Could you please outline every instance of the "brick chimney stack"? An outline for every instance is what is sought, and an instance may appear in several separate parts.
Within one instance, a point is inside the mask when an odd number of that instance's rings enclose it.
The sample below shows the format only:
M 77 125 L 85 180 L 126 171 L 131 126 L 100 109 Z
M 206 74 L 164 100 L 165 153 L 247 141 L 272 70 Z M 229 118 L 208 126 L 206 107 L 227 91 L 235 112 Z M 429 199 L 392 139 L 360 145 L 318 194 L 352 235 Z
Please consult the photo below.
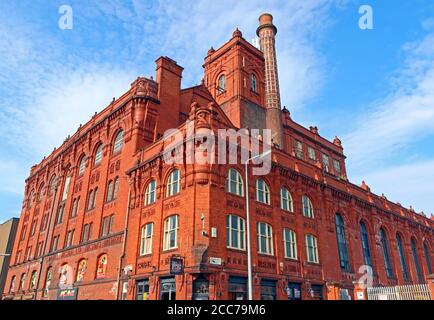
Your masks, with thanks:
M 259 18 L 259 26 L 257 29 L 257 34 L 260 40 L 260 48 L 264 55 L 265 61 L 265 105 L 267 109 L 266 118 L 266 127 L 272 131 L 273 142 L 278 145 L 279 149 L 283 147 L 283 141 L 281 117 L 281 105 L 279 85 L 277 63 L 275 44 L 275 36 L 277 32 L 277 28 L 273 24 L 273 15 L 264 12 Z

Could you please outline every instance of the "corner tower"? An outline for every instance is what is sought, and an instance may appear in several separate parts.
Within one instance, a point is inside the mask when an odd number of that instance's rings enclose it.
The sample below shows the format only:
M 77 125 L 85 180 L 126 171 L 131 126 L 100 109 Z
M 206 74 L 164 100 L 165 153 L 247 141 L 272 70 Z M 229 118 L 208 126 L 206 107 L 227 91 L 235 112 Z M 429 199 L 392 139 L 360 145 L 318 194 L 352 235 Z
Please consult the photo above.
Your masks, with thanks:
M 243 38 L 241 31 L 237 29 L 233 32 L 232 38 L 220 48 L 216 50 L 212 48 L 209 50 L 204 62 L 205 76 L 204 81 L 206 86 L 216 101 L 221 107 L 234 125 L 239 128 L 259 129 L 263 130 L 266 126 L 265 91 L 265 62 L 262 52 Z
M 283 133 L 281 115 L 281 105 L 279 84 L 276 52 L 275 47 L 275 37 L 277 30 L 273 23 L 273 17 L 271 14 L 265 13 L 259 17 L 259 26 L 257 29 L 257 34 L 260 40 L 260 47 L 265 59 L 265 95 L 266 117 L 266 127 L 272 131 L 273 142 L 281 149 L 283 146 Z

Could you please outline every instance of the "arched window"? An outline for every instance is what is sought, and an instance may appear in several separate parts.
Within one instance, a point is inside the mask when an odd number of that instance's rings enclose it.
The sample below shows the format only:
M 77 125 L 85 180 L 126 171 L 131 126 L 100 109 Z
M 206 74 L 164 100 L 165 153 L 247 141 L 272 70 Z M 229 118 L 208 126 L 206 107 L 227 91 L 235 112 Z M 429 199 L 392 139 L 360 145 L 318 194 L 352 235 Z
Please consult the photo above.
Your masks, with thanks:
M 46 278 L 45 285 L 44 289 L 43 294 L 44 297 L 48 297 L 48 293 L 50 288 L 53 274 L 52 269 L 52 267 L 51 267 L 47 269 L 47 273 Z
M 153 180 L 149 182 L 147 187 L 145 193 L 144 205 L 147 206 L 152 204 L 156 202 L 156 182 L 157 181 Z
M 365 265 L 367 265 L 372 267 L 372 259 L 371 255 L 369 242 L 369 238 L 366 226 L 364 222 L 360 222 L 360 226 L 361 242 Z
M 78 176 L 82 176 L 84 174 L 86 166 L 86 156 L 82 156 L 81 160 L 80 161 L 78 172 Z
M 49 195 L 52 196 L 53 196 L 55 191 L 56 185 L 56 177 L 54 174 L 50 181 L 49 191 Z
M 16 276 L 14 276 L 16 275 L 12 276 L 9 289 L 9 293 L 13 293 L 15 292 L 15 288 Z
M 231 168 L 228 172 L 226 182 L 226 186 L 227 192 L 238 195 L 239 196 L 244 196 L 244 192 L 243 181 L 241 174 L 236 170 Z
M 103 145 L 104 144 L 100 143 L 97 149 L 96 149 L 94 161 L 94 166 L 98 166 L 102 161 L 103 155 Z
M 218 91 L 221 93 L 225 91 L 226 89 L 226 84 L 225 75 L 221 75 L 218 79 Z
M 251 91 L 256 92 L 257 92 L 257 79 L 255 75 L 253 74 L 251 74 L 250 83 L 250 87 Z
M 266 223 L 261 222 L 257 222 L 257 229 L 258 253 L 263 254 L 272 255 L 274 254 L 273 245 L 273 237 L 272 226 Z
M 73 275 L 71 274 L 72 270 L 69 266 L 68 264 L 63 264 L 60 269 L 59 285 L 60 287 L 64 287 L 68 285 L 71 285 L 73 280 L 72 277 Z
M 117 198 L 119 187 L 119 179 L 117 176 L 114 180 L 113 196 L 112 197 L 113 200 L 116 200 Z
M 84 278 L 84 275 L 86 271 L 87 267 L 87 260 L 85 259 L 81 259 L 78 264 L 77 270 L 76 281 L 77 282 L 82 282 Z
M 425 241 L 424 243 L 424 253 L 427 266 L 428 274 L 432 274 L 432 268 L 430 254 L 429 248 L 427 243 Z
M 34 200 L 35 195 L 35 191 L 32 189 L 29 195 L 28 202 L 28 208 L 31 208 L 32 205 Z
M 389 246 L 387 237 L 385 232 L 383 228 L 381 228 L 380 231 L 380 240 L 382 248 L 383 255 L 386 273 L 389 278 L 393 278 L 393 272 L 390 254 Z
M 307 261 L 311 263 L 319 263 L 318 247 L 317 242 L 317 238 L 310 234 L 306 234 L 305 237 L 306 247 Z
M 25 282 L 26 278 L 26 274 L 24 273 L 21 275 L 19 287 L 19 291 L 23 291 L 24 289 Z
M 38 197 L 37 201 L 39 204 L 42 200 L 45 190 L 45 186 L 46 185 L 42 184 L 39 189 L 38 193 Z
M 346 271 L 350 271 L 350 264 L 349 260 L 347 243 L 344 222 L 342 217 L 340 214 L 336 214 L 335 217 L 335 223 L 336 233 L 338 248 L 339 257 L 340 261 L 340 268 Z
M 170 174 L 167 180 L 166 189 L 166 197 L 169 197 L 174 195 L 180 192 L 180 172 L 177 168 L 170 173 Z
M 285 258 L 293 259 L 297 259 L 297 250 L 296 237 L 296 233 L 292 230 L 285 228 L 283 229 L 284 247 L 284 254 Z
M 310 218 L 314 218 L 314 210 L 313 205 L 310 199 L 310 198 L 305 195 L 302 198 L 303 211 L 303 215 L 306 217 Z
M 30 280 L 29 289 L 30 290 L 34 290 L 36 287 L 36 281 L 37 271 L 35 270 L 33 271 L 32 271 Z
M 270 193 L 269 188 L 266 182 L 261 178 L 259 178 L 256 182 L 256 199 L 257 201 L 265 204 L 270 205 Z
M 405 256 L 404 248 L 401 236 L 398 234 L 396 234 L 397 247 L 398 251 L 401 268 L 403 275 L 404 280 L 408 281 L 409 280 L 409 276 L 408 269 Z
M 229 248 L 241 250 L 245 250 L 245 220 L 237 215 L 226 215 L 226 237 L 227 247 Z
M 105 253 L 98 258 L 97 267 L 96 278 L 103 278 L 106 276 L 107 266 L 107 256 Z
M 290 193 L 287 189 L 282 187 L 280 191 L 281 205 L 281 209 L 285 210 L 286 211 L 293 212 L 293 204 L 292 197 Z
M 168 250 L 175 249 L 178 247 L 178 243 L 177 238 L 179 225 L 178 216 L 174 215 L 167 218 L 164 223 L 164 233 L 163 246 L 163 250 Z
M 122 129 L 121 131 L 118 132 L 114 140 L 113 150 L 113 154 L 117 154 L 118 153 L 122 150 L 123 144 L 124 133 Z
M 418 256 L 417 251 L 416 243 L 414 239 L 412 237 L 411 242 L 411 247 L 412 251 L 413 259 L 415 266 L 418 278 L 419 283 L 421 283 L 421 285 L 424 281 L 423 275 L 422 274 Z
M 142 227 L 141 237 L 140 250 L 140 255 L 145 255 L 150 254 L 152 253 L 152 249 L 153 229 L 153 223 L 149 223 Z
M 106 201 L 108 202 L 112 201 L 113 189 L 113 181 L 109 181 L 107 191 L 107 196 Z

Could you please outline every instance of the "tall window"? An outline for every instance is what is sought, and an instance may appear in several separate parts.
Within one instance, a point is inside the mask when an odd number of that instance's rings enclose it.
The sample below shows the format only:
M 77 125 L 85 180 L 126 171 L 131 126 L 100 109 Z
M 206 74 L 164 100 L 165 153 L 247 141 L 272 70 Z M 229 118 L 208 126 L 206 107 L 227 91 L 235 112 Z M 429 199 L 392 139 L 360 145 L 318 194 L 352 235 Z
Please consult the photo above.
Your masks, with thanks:
M 387 237 L 385 232 L 383 228 L 381 228 L 380 231 L 380 238 L 383 254 L 384 261 L 385 265 L 386 273 L 389 278 L 393 278 L 393 272 L 390 254 L 389 246 Z
M 65 204 L 64 202 L 60 204 L 58 209 L 56 218 L 55 223 L 57 225 L 61 224 L 63 220 L 64 208 L 65 208 Z
M 156 199 L 156 182 L 157 181 L 154 180 L 150 181 L 147 187 L 145 192 L 145 196 L 144 205 L 147 206 L 151 204 L 155 203 Z
M 350 271 L 350 264 L 349 260 L 347 243 L 344 222 L 342 217 L 340 214 L 336 214 L 335 217 L 336 236 L 337 238 L 338 250 L 340 262 L 340 266 L 342 270 Z
M 239 196 L 244 196 L 243 180 L 240 173 L 236 170 L 231 168 L 228 172 L 226 182 L 226 186 L 227 192 L 235 194 Z
M 257 92 L 257 79 L 255 75 L 253 74 L 251 74 L 250 85 L 250 87 L 251 91 L 256 92 Z
M 258 222 L 257 225 L 258 248 L 258 253 L 270 255 L 273 255 L 273 242 L 272 227 L 268 224 L 262 222 Z
M 46 279 L 44 288 L 43 295 L 44 297 L 48 297 L 48 293 L 50 288 L 53 275 L 53 271 L 52 267 L 49 267 L 47 271 Z
M 19 287 L 19 291 L 23 291 L 24 289 L 25 282 L 26 278 L 26 274 L 24 273 L 21 275 Z
M 83 226 L 82 238 L 81 243 L 89 241 L 91 238 L 92 231 L 92 227 L 93 223 L 88 223 Z
M 307 261 L 311 263 L 319 263 L 318 249 L 317 242 L 317 238 L 310 234 L 306 234 L 305 237 L 306 247 Z
M 218 78 L 218 91 L 221 93 L 225 91 L 226 89 L 226 84 L 225 77 L 226 76 L 222 75 Z
M 49 196 L 53 196 L 55 191 L 56 185 L 56 177 L 57 176 L 53 175 L 50 181 L 49 188 Z
M 104 144 L 100 143 L 97 149 L 96 149 L 94 161 L 94 166 L 99 166 L 97 165 L 101 164 L 103 156 L 103 145 Z
M 75 229 L 74 229 L 67 231 L 67 236 L 65 246 L 65 248 L 71 247 L 73 243 L 74 239 L 74 237 Z
M 98 258 L 97 267 L 96 278 L 103 278 L 106 276 L 107 266 L 107 254 L 103 254 Z
M 73 205 L 71 211 L 71 216 L 70 214 L 71 218 L 72 218 L 76 217 L 78 213 L 78 209 L 80 200 L 80 197 L 78 197 L 73 200 Z
M 285 258 L 296 259 L 297 259 L 296 235 L 294 231 L 286 228 L 283 229 L 284 247 L 284 252 Z
M 122 129 L 121 131 L 118 132 L 115 138 L 113 148 L 113 154 L 117 154 L 118 153 L 122 150 L 123 144 L 124 133 Z
M 269 188 L 266 182 L 261 178 L 259 178 L 256 182 L 256 199 L 257 201 L 265 204 L 270 205 L 270 193 Z
M 174 215 L 167 218 L 164 223 L 164 231 L 163 250 L 177 249 L 178 245 L 177 240 L 178 226 L 179 228 L 178 221 L 178 215 Z
M 310 198 L 305 195 L 302 197 L 303 215 L 306 217 L 310 218 L 314 218 L 314 210 L 313 205 L 310 199 Z
M 103 218 L 102 228 L 101 231 L 101 236 L 103 237 L 112 234 L 112 230 L 114 222 L 114 215 L 110 215 Z
M 404 249 L 401 237 L 398 233 L 396 236 L 397 246 L 399 257 L 400 262 L 404 280 L 408 281 L 409 279 L 408 269 L 407 266 Z
M 76 282 L 82 282 L 84 278 L 85 273 L 87 268 L 87 260 L 85 259 L 83 259 L 79 261 L 77 269 Z
M 67 176 L 65 180 L 64 185 L 62 197 L 61 201 L 65 201 L 67 198 L 69 190 L 71 178 L 70 176 Z
M 33 290 L 36 289 L 36 283 L 37 271 L 35 270 L 33 271 L 32 271 L 30 280 L 29 289 L 29 290 Z
M 32 204 L 33 204 L 35 191 L 33 190 L 32 189 L 29 195 L 28 202 L 28 203 L 27 207 L 30 208 L 31 208 Z
M 281 205 L 281 209 L 285 210 L 286 211 L 293 212 L 293 205 L 292 198 L 290 193 L 287 189 L 282 187 L 280 191 Z
M 96 207 L 96 203 L 98 192 L 98 188 L 95 188 L 95 190 L 91 190 L 89 193 L 87 207 L 87 211 L 92 210 Z
M 45 190 L 45 186 L 43 183 L 40 188 L 38 193 L 38 197 L 37 201 L 39 204 L 42 200 Z
M 109 181 L 107 190 L 107 194 L 106 201 L 108 202 L 112 201 L 113 189 L 113 181 Z
M 365 265 L 367 265 L 372 267 L 372 259 L 371 255 L 369 242 L 369 238 L 366 226 L 364 222 L 360 222 L 360 226 L 361 242 Z
M 13 276 L 12 276 L 9 289 L 9 293 L 13 293 L 15 291 L 15 287 L 16 277 L 15 275 Z
M 179 193 L 180 189 L 180 172 L 177 168 L 170 173 L 170 174 L 167 180 L 166 193 L 166 197 L 169 197 Z
M 426 242 L 425 241 L 423 246 L 424 248 L 424 253 L 426 261 L 427 266 L 428 274 L 432 274 L 432 268 L 430 254 L 429 248 Z
M 119 179 L 117 176 L 114 180 L 110 180 L 108 184 L 106 200 L 106 202 L 110 202 L 116 200 L 117 198 L 119 186 Z
M 416 244 L 413 238 L 411 240 L 411 247 L 412 251 L 413 259 L 415 265 L 419 283 L 423 283 L 424 281 L 423 275 L 422 274 L 418 256 Z
M 338 160 L 334 159 L 333 158 L 333 162 L 334 170 L 336 175 L 340 175 L 341 171 L 340 162 Z
M 311 148 L 313 147 L 308 147 L 308 155 L 309 159 L 314 161 L 316 160 L 316 156 L 315 149 Z
M 54 252 L 57 251 L 58 247 L 59 240 L 60 236 L 58 235 L 56 236 L 54 236 L 52 240 L 51 247 L 51 248 L 50 252 Z
M 84 174 L 86 166 L 86 156 L 82 156 L 79 166 L 78 175 L 81 176 Z
M 237 215 L 226 215 L 226 237 L 227 247 L 230 248 L 242 250 L 245 250 L 245 220 Z
M 153 253 L 152 252 L 152 248 L 153 228 L 153 223 L 149 223 L 142 227 L 141 237 L 140 254 L 140 255 L 144 255 Z
M 330 167 L 329 161 L 329 157 L 327 155 L 323 154 L 322 156 L 322 160 L 323 168 L 326 172 L 329 172 L 329 165 Z
M 297 140 L 295 142 L 295 151 L 296 157 L 302 159 L 304 158 L 303 151 L 303 147 L 302 142 L 301 142 Z

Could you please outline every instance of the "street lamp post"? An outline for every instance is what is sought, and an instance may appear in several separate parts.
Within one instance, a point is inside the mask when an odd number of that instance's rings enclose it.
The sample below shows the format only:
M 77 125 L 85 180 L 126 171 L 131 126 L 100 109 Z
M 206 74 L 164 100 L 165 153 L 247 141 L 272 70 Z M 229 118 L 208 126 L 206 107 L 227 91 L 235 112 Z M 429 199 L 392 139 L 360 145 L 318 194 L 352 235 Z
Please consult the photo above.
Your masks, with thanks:
M 249 193 L 248 170 L 248 165 L 251 160 L 258 158 L 263 157 L 271 153 L 271 149 L 263 153 L 250 158 L 246 160 L 245 165 L 245 170 L 246 192 L 246 222 L 247 226 L 246 230 L 247 234 L 247 249 L 248 271 L 248 300 L 253 300 L 252 293 L 253 288 L 252 281 L 253 283 L 252 276 L 252 268 L 251 253 L 250 230 L 250 221 L 249 198 Z

